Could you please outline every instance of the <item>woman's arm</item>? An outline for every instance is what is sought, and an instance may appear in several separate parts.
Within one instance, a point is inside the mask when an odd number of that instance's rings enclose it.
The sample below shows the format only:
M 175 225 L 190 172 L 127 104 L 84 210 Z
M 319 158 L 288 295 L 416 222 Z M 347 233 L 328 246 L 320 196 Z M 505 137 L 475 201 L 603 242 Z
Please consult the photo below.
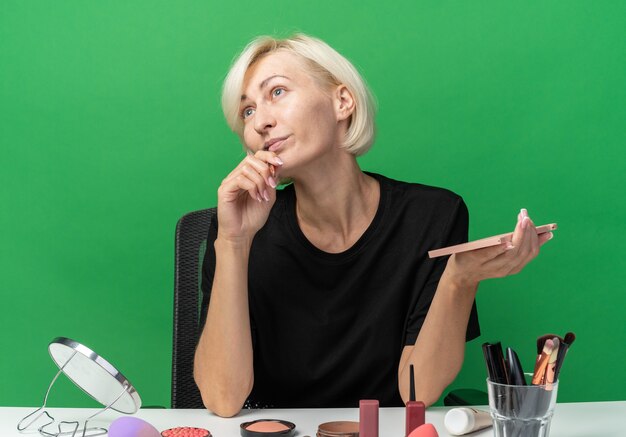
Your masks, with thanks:
M 216 264 L 211 295 L 206 321 L 196 351 L 194 363 L 194 376 L 206 408 L 219 416 L 230 417 L 239 413 L 253 386 L 253 369 L 252 346 L 248 304 L 248 259 L 250 248 L 246 242 L 237 243 L 221 240 L 215 240 Z
M 409 397 L 409 368 L 412 363 L 415 371 L 416 391 L 416 398 L 429 406 L 437 401 L 443 391 L 454 379 L 460 370 L 464 359 L 466 331 L 471 310 L 480 281 L 489 278 L 502 277 L 520 272 L 539 252 L 539 247 L 552 237 L 551 233 L 537 236 L 534 225 L 523 210 L 519 216 L 512 243 L 453 255 L 449 259 L 438 285 L 436 292 L 414 346 L 407 346 L 403 349 L 398 370 L 399 388 L 402 399 L 406 402 Z
M 270 210 L 276 199 L 276 181 L 270 173 L 268 164 L 279 166 L 283 164 L 273 153 L 261 151 L 244 159 L 222 183 L 218 191 L 218 233 L 214 244 L 215 252 L 215 270 L 206 320 L 195 354 L 194 367 L 194 376 L 206 408 L 218 415 L 228 417 L 236 415 L 241 409 L 253 386 L 253 356 L 248 299 L 248 263 L 253 237 L 267 220 Z
M 428 406 L 437 401 L 443 391 L 454 379 L 460 370 L 464 359 L 466 331 L 470 314 L 478 286 L 472 286 L 460 287 L 452 282 L 444 271 L 423 325 L 414 346 L 405 346 L 401 356 L 398 373 L 400 394 L 405 404 L 409 399 L 410 364 L 414 366 L 416 389 L 416 399 L 422 401 Z

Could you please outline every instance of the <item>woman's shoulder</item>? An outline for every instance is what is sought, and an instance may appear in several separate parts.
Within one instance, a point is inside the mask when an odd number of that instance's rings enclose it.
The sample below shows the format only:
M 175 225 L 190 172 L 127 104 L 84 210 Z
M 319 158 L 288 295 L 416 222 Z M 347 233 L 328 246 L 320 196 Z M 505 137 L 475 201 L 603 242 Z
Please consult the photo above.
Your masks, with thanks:
M 410 182 L 398 180 L 382 175 L 368 172 L 368 174 L 378 180 L 381 186 L 381 190 L 385 190 L 393 202 L 408 202 L 413 203 L 417 202 L 424 206 L 424 204 L 435 206 L 435 205 L 442 206 L 447 205 L 451 207 L 463 202 L 462 197 L 458 194 L 449 189 L 425 184 L 417 182 Z

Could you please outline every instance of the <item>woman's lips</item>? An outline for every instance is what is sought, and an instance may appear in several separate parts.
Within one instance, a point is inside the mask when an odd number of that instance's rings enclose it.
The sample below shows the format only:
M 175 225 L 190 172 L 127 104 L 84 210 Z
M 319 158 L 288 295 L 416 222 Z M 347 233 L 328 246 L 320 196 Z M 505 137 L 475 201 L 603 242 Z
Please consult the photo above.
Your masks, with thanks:
M 287 137 L 283 139 L 275 142 L 267 149 L 272 152 L 276 152 L 281 146 L 289 137 Z

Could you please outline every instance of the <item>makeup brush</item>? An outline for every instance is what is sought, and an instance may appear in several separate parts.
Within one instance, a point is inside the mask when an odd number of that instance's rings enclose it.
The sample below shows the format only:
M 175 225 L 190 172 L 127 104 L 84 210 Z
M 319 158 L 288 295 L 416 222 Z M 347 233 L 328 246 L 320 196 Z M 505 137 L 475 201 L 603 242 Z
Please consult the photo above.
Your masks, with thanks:
M 533 374 L 532 383 L 534 385 L 541 385 L 545 377 L 545 374 L 548 362 L 554 346 L 553 340 L 549 338 L 545 342 L 544 346 L 540 355 L 538 356 Z
M 562 344 L 556 336 L 553 340 L 554 346 L 549 359 L 543 383 L 544 382 L 548 391 L 552 390 L 554 382 L 556 381 L 556 363 L 559 351 Z
M 573 332 L 568 332 L 565 336 L 564 340 L 561 344 L 558 352 L 557 359 L 555 365 L 555 369 L 554 380 L 557 382 L 560 371 L 562 364 L 570 346 L 575 341 L 576 337 Z
M 563 338 L 555 334 L 546 334 L 537 338 L 537 355 L 541 354 L 545 344 L 545 341 L 548 339 L 558 338 L 561 343 L 565 340 Z

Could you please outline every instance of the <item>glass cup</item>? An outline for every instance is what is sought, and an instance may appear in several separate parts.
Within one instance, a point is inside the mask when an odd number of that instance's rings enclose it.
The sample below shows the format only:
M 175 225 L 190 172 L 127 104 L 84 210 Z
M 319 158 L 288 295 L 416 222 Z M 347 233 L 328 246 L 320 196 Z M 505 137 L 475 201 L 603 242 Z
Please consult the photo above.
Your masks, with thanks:
M 550 385 L 511 385 L 495 383 L 487 379 L 489 405 L 494 427 L 494 436 L 499 437 L 548 437 L 551 422 L 557 397 L 558 381 Z

